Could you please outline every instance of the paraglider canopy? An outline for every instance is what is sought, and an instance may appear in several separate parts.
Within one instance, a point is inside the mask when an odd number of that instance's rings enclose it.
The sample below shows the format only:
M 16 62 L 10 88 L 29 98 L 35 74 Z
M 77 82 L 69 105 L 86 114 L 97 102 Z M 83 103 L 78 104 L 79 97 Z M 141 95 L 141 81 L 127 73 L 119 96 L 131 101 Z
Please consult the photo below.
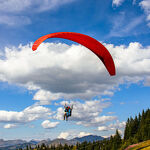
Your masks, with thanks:
M 96 54 L 103 63 L 105 66 L 110 75 L 112 76 L 116 74 L 114 61 L 113 61 L 112 57 L 109 52 L 100 42 L 93 38 L 89 36 L 83 34 L 72 32 L 59 32 L 55 33 L 52 33 L 41 37 L 35 41 L 32 47 L 32 50 L 35 51 L 42 42 L 49 38 L 61 38 L 70 40 L 78 43 L 86 47 L 91 50 L 94 54 Z

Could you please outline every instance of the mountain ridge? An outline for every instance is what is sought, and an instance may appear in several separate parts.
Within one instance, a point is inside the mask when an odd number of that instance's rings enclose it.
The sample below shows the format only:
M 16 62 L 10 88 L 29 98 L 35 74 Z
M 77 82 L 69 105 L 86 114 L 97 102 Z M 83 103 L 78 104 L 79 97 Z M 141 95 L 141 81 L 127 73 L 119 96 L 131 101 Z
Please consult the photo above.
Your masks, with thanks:
M 76 145 L 77 143 L 81 143 L 85 141 L 90 142 L 99 140 L 103 140 L 104 138 L 102 136 L 92 135 L 87 135 L 89 136 L 77 137 L 73 138 L 69 140 L 61 138 L 62 139 L 58 138 L 52 140 L 48 139 L 46 140 L 42 140 L 39 142 L 35 140 L 32 139 L 32 140 L 28 142 L 24 140 L 19 139 L 17 140 L 8 140 L 8 141 L 6 140 L 0 139 L 0 150 L 16 150 L 18 148 L 23 148 L 27 146 L 27 145 L 31 145 L 33 147 L 37 146 L 35 145 L 40 145 L 44 143 L 44 144 L 49 145 L 54 145 L 56 146 L 60 144 L 65 145 L 65 144 L 72 145 Z M 2 145 L 2 141 L 4 144 L 5 145 Z M 6 143 L 8 143 L 9 142 L 9 144 L 5 144 Z M 12 142 L 14 143 L 11 143 Z

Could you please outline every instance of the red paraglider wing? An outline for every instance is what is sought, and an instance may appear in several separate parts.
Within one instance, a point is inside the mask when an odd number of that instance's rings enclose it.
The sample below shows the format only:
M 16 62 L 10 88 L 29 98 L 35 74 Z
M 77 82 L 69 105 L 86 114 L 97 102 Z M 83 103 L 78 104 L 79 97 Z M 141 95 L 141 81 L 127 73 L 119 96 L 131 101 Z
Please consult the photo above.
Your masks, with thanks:
M 61 38 L 70 40 L 78 43 L 86 47 L 92 51 L 92 52 L 98 56 L 103 63 L 107 69 L 110 75 L 114 75 L 116 74 L 115 71 L 115 67 L 114 62 L 108 50 L 99 42 L 95 39 L 86 35 L 78 33 L 70 32 L 60 32 L 56 33 L 52 33 L 41 37 L 35 41 L 32 47 L 33 52 L 35 50 L 36 50 L 39 45 L 44 41 L 49 38 Z

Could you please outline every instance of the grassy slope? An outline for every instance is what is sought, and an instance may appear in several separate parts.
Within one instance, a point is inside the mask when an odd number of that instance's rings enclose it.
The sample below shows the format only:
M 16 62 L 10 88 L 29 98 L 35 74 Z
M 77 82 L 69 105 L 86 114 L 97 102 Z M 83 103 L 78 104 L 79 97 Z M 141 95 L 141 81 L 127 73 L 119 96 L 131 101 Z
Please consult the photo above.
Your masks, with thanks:
M 150 150 L 150 140 L 146 141 L 143 142 L 139 143 L 137 143 L 139 144 L 131 148 L 127 147 L 129 148 L 126 150 Z

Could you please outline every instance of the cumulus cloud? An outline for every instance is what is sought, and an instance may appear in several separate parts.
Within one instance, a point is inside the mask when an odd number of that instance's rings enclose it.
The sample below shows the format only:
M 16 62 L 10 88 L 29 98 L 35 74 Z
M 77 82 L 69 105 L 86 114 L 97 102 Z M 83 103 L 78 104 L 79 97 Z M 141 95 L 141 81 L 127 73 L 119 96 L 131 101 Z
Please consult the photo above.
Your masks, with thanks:
M 123 2 L 125 0 L 113 0 L 112 3 L 112 4 L 116 6 L 120 6 Z
M 67 139 L 68 135 L 69 137 L 69 132 L 61 132 L 59 136 L 57 137 L 61 139 L 61 138 L 66 139 Z
M 14 124 L 7 124 L 5 125 L 4 126 L 5 129 L 15 128 L 17 126 Z
M 67 140 L 72 139 L 78 137 L 88 136 L 89 135 L 93 135 L 93 133 L 87 132 L 82 131 L 74 129 L 70 129 L 72 130 L 69 130 L 61 132 L 60 133 L 57 138 L 69 139 Z
M 108 127 L 106 126 L 100 126 L 99 128 L 98 126 L 98 131 L 107 131 L 108 129 Z
M 52 100 L 64 97 L 68 99 L 72 98 L 76 98 L 89 99 L 94 95 L 104 94 L 106 95 L 110 95 L 114 94 L 110 91 L 114 89 L 109 83 L 108 85 L 109 81 L 114 82 L 112 77 L 112 81 L 103 65 L 95 55 L 87 49 L 82 46 L 78 45 L 74 45 L 70 46 L 63 44 L 46 43 L 48 44 L 42 44 L 46 46 L 42 51 L 39 46 L 39 51 L 32 52 L 31 47 L 27 45 L 28 46 L 21 46 L 18 48 L 8 49 L 7 47 L 4 54 L 5 60 L 0 60 L 0 62 L 3 66 L 0 71 L 0 78 L 2 81 L 6 81 L 10 83 L 13 83 L 24 86 L 31 90 L 36 88 L 40 90 L 37 93 L 34 98 L 35 99 L 43 101 L 45 100 L 52 99 Z M 100 79 L 99 74 L 103 74 Z M 102 80 L 103 77 L 106 80 Z
M 59 123 L 60 122 L 51 122 L 48 120 L 46 120 L 41 123 L 41 124 L 43 128 L 48 129 L 56 127 Z
M 4 122 L 13 123 L 27 123 L 38 119 L 45 118 L 51 115 L 52 114 L 50 110 L 51 109 L 46 108 L 42 106 L 30 106 L 26 108 L 22 111 L 21 112 L 11 111 L 0 110 L 0 122 L 6 123 Z M 11 127 L 12 127 L 12 124 L 9 124 L 4 127 L 8 127 L 6 128 Z
M 33 98 L 33 100 L 39 100 L 41 105 L 46 105 L 51 104 L 49 103 L 53 100 L 56 100 L 60 98 L 60 94 L 59 93 L 53 94 L 49 91 L 41 90 L 40 90 L 37 92 L 36 93 Z
M 104 123 L 109 122 L 117 119 L 117 117 L 115 116 L 97 116 L 99 117 L 95 117 L 92 121 L 91 123 L 94 124 L 98 124 L 96 125 L 101 124 L 106 124 Z
M 60 99 L 71 100 L 71 104 L 75 103 L 73 111 L 73 115 L 70 119 L 76 121 L 78 125 L 82 124 L 86 126 L 101 124 L 117 119 L 116 116 L 100 116 L 103 109 L 108 107 L 112 104 L 105 99 L 91 100 L 92 98 L 96 96 L 99 98 L 104 95 L 108 97 L 112 96 L 115 91 L 118 90 L 119 85 L 124 84 L 129 85 L 133 83 L 143 83 L 143 85 L 148 86 L 150 85 L 150 68 L 149 70 L 150 62 L 150 47 L 144 47 L 139 43 L 130 43 L 129 46 L 119 45 L 121 46 L 115 46 L 112 44 L 104 44 L 108 49 L 113 56 L 116 67 L 117 76 L 110 77 L 104 66 L 100 60 L 90 51 L 84 47 L 80 45 L 69 45 L 58 43 L 43 43 L 36 52 L 32 52 L 30 44 L 24 46 L 14 47 L 10 49 L 6 48 L 4 53 L 1 55 L 4 56 L 0 60 L 0 79 L 2 82 L 6 82 L 27 88 L 29 90 L 35 91 L 35 95 L 33 97 L 34 100 L 38 101 L 42 104 L 50 104 L 50 102 Z M 0 114 L 0 120 L 3 120 L 5 117 L 5 121 L 18 120 L 25 120 L 24 117 L 25 117 L 24 113 L 26 113 L 29 108 L 21 112 L 10 112 L 6 111 Z M 63 108 L 58 106 L 57 113 L 53 118 L 60 120 L 64 119 L 63 118 Z M 27 116 L 26 120 L 31 121 L 39 118 L 40 114 L 36 115 L 31 115 L 30 112 Z M 89 100 L 81 103 L 76 99 Z M 39 106 L 43 109 L 49 112 L 45 107 Z M 8 114 L 13 117 L 7 117 Z M 66 102 L 62 102 L 61 105 L 65 103 Z M 6 117 L 3 115 L 6 114 Z
M 148 13 L 150 12 L 150 0 L 142 0 L 139 5 Z
M 118 119 L 115 123 L 111 124 L 110 123 L 107 127 L 107 125 L 103 126 L 99 126 L 98 129 L 98 131 L 106 131 L 119 129 L 118 130 L 121 131 L 120 129 L 124 129 L 126 124 L 126 122 L 125 121 L 121 122 L 120 123 Z
M 81 137 L 91 135 L 92 133 L 80 132 L 78 135 L 78 137 Z
M 31 23 L 30 14 L 31 16 L 30 12 L 34 13 L 38 13 L 50 10 L 55 10 L 61 6 L 72 2 L 75 0 L 42 0 L 43 1 L 37 0 L 26 0 L 22 1 L 18 0 L 0 0 L 0 24 L 5 24 L 13 26 L 14 25 L 23 25 Z
M 100 60 L 90 51 L 84 47 L 79 45 L 69 45 L 58 43 L 59 44 L 51 43 L 46 43 L 41 45 L 37 51 L 33 52 L 30 45 L 15 47 L 11 49 L 6 48 L 2 58 L 6 59 L 0 59 L 0 80 L 5 81 L 11 84 L 16 84 L 25 87 L 30 90 L 37 90 L 36 94 L 35 94 L 33 99 L 46 103 L 52 100 L 56 100 L 60 98 L 69 99 L 78 99 L 89 100 L 95 96 L 101 96 L 103 95 L 112 96 L 115 91 L 118 90 L 118 86 L 121 84 L 128 84 L 137 83 L 144 80 L 144 84 L 148 85 L 150 69 L 149 71 L 150 61 L 150 47 L 144 47 L 139 43 L 130 43 L 129 46 L 115 46 L 112 44 L 105 44 L 105 45 L 113 56 L 116 67 L 116 71 L 117 75 L 111 78 Z
M 99 124 L 103 124 L 110 121 L 115 120 L 116 120 L 117 117 L 115 116 L 100 116 L 101 113 L 103 109 L 108 107 L 110 106 L 110 102 L 106 102 L 104 103 L 99 100 L 91 100 L 93 101 L 79 102 L 78 101 L 69 103 L 65 101 L 62 101 L 61 103 L 62 105 L 67 104 L 71 105 L 74 104 L 74 106 L 72 112 L 72 117 L 70 118 L 69 119 L 76 122 L 77 125 L 92 126 L 97 126 Z M 63 107 L 59 107 L 57 110 L 57 114 L 54 117 L 54 118 L 59 120 L 63 120 Z
M 118 120 L 117 119 L 116 123 L 112 124 L 109 125 L 110 128 L 113 128 L 118 129 L 116 128 L 120 129 L 125 128 L 126 122 L 125 121 L 121 122 Z

